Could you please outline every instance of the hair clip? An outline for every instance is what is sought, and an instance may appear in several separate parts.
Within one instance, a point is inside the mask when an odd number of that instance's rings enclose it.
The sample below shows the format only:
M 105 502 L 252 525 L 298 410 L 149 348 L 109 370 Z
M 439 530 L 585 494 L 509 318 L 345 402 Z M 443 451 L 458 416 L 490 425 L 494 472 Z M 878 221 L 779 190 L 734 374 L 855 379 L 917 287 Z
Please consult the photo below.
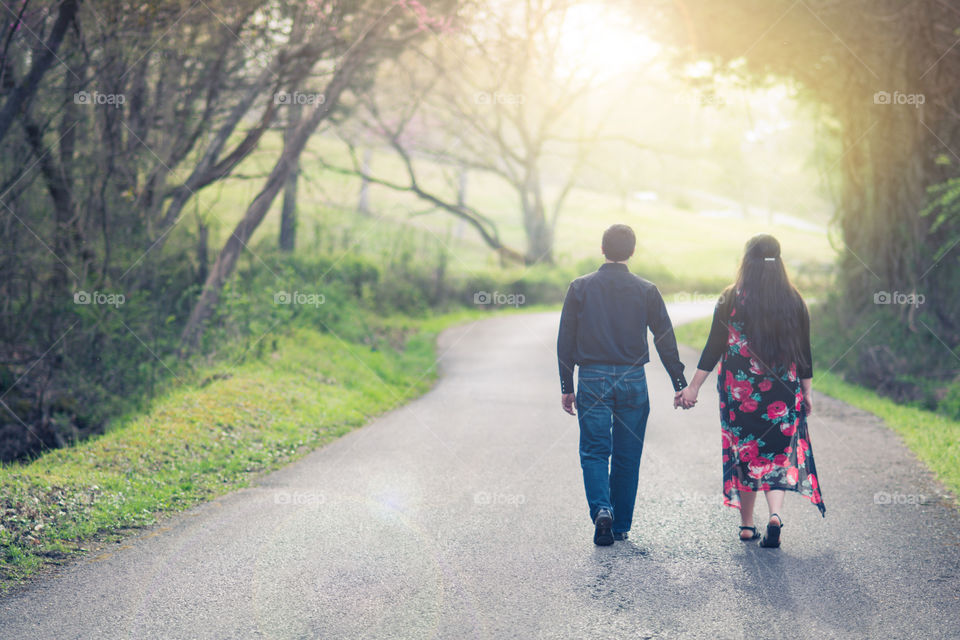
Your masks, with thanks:
M 776 258 L 774 257 L 765 257 L 764 260 L 767 261 L 775 261 Z

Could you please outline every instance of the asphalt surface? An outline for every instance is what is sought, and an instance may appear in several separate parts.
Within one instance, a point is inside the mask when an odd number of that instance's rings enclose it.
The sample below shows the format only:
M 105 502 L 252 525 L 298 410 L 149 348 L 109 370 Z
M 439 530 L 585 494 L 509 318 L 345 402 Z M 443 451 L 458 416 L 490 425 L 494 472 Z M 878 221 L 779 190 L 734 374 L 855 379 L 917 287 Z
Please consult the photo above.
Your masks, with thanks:
M 0 638 L 718 638 L 960 638 L 960 518 L 937 484 L 893 434 L 874 417 L 817 394 L 809 428 L 827 510 L 825 520 L 803 497 L 787 495 L 782 549 L 770 550 L 737 541 L 737 512 L 721 504 L 720 441 L 714 381 L 708 381 L 694 410 L 673 410 L 671 387 L 656 355 L 647 370 L 652 404 L 631 540 L 603 548 L 593 546 L 578 460 L 576 419 L 561 412 L 555 354 L 558 314 L 501 316 L 451 329 L 441 337 L 441 380 L 430 393 L 241 490 L 175 516 L 101 552 L 69 564 L 0 601 Z M 705 312 L 702 304 L 672 307 L 675 323 Z M 685 348 L 681 353 L 691 375 L 699 354 Z

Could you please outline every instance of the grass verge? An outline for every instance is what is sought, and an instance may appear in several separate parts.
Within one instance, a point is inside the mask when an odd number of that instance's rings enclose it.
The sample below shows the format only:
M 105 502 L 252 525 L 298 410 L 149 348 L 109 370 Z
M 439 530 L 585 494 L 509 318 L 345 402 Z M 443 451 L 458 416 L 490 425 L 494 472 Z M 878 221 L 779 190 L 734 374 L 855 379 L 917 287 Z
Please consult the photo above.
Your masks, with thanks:
M 907 445 L 952 493 L 955 499 L 960 503 L 960 422 L 921 408 L 899 404 L 864 387 L 846 382 L 839 376 L 829 372 L 818 373 L 815 361 L 815 390 L 876 415 L 901 436 Z M 675 327 L 677 341 L 699 350 L 703 348 L 709 333 L 711 318 L 704 318 Z
M 286 464 L 378 415 L 428 391 L 435 379 L 435 338 L 444 327 L 489 315 L 485 311 L 467 310 L 424 319 L 390 318 L 379 322 L 377 339 L 364 344 L 352 343 L 311 329 L 297 328 L 277 338 L 272 352 L 237 367 L 214 366 L 195 382 L 171 390 L 154 401 L 148 411 L 129 417 L 103 435 L 70 448 L 51 451 L 30 462 L 0 465 L 0 593 L 5 593 L 44 568 L 77 555 L 102 542 L 118 539 L 135 527 L 153 524 L 162 513 L 174 512 L 250 484 L 257 476 Z

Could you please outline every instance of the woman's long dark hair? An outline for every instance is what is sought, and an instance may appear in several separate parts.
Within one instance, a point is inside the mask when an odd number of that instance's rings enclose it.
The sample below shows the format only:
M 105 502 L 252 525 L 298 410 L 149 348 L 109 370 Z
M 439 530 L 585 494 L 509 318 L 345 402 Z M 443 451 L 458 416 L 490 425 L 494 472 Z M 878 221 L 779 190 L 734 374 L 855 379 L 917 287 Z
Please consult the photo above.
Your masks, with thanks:
M 799 367 L 807 365 L 803 342 L 802 330 L 807 314 L 806 305 L 799 292 L 791 283 L 780 255 L 780 245 L 776 238 L 768 234 L 758 234 L 747 242 L 732 293 L 735 297 L 734 308 L 743 311 L 744 328 L 752 354 L 764 369 L 775 371 L 794 362 Z

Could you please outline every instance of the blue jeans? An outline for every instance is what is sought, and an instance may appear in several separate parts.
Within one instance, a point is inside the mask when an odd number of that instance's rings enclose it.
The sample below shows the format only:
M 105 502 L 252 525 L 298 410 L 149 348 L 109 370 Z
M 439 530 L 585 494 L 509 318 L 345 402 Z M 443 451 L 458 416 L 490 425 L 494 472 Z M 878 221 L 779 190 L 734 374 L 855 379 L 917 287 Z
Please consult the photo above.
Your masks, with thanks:
M 595 520 L 599 509 L 606 508 L 613 513 L 613 532 L 630 531 L 638 485 L 638 475 L 647 420 L 650 408 L 645 373 L 642 366 L 616 365 L 588 365 L 579 369 L 576 402 L 580 431 L 579 451 L 591 521 Z

